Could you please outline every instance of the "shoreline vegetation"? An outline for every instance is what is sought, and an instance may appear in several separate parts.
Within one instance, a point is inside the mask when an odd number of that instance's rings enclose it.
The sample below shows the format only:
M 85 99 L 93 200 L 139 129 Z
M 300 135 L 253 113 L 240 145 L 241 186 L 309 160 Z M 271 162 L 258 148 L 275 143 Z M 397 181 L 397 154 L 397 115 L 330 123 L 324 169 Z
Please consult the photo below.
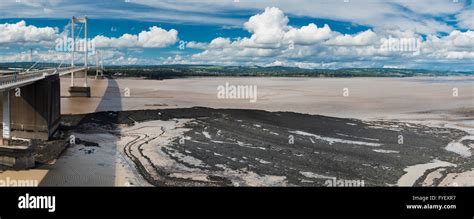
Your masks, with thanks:
M 465 71 L 461 72 L 455 71 L 444 71 L 417 69 L 379 68 L 352 68 L 330 69 L 306 69 L 295 67 L 273 66 L 269 67 L 255 66 L 225 66 L 203 65 L 125 65 L 121 66 L 105 66 L 106 72 L 116 77 L 138 77 L 148 79 L 155 79 L 159 80 L 166 79 L 192 77 L 227 77 L 231 76 L 244 77 L 339 77 L 343 78 L 354 77 L 408 77 L 423 76 L 427 77 L 440 76 L 473 76 L 474 72 L 470 71 Z M 26 61 L 21 63 L 0 63 L 0 71 L 20 71 L 28 67 L 32 64 Z M 55 63 L 42 63 L 37 65 L 39 69 L 57 66 Z M 90 75 L 95 74 L 94 66 L 91 66 Z

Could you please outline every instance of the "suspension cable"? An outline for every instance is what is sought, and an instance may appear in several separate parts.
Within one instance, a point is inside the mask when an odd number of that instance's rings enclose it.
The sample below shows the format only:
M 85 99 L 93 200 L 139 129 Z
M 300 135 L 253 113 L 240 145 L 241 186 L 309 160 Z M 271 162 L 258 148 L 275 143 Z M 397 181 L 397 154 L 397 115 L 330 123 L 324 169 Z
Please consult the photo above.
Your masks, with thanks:
M 41 59 L 38 59 L 35 63 L 28 68 L 25 72 L 28 72 L 29 71 L 39 63 L 40 60 L 41 62 Z M 52 49 L 52 48 L 56 46 L 56 45 L 53 44 L 49 49 L 48 47 L 48 51 Z M 72 22 L 69 20 L 67 25 L 66 26 L 66 27 L 70 25 L 69 24 Z
M 46 57 L 42 58 L 44 59 L 39 59 L 24 72 L 28 72 L 33 68 L 41 61 L 43 60 L 46 61 Z M 83 23 L 80 27 L 79 33 L 78 33 L 73 42 L 74 42 L 74 45 L 71 45 L 75 47 L 76 46 L 75 44 L 77 40 L 82 32 L 82 30 L 85 24 Z M 51 49 L 57 45 L 52 45 L 52 46 L 48 48 L 48 52 L 51 52 Z M 60 55 L 59 57 L 61 61 L 59 65 L 59 69 L 64 61 L 64 60 L 60 58 Z M 71 20 L 69 20 L 67 25 L 66 26 L 66 27 L 70 25 L 71 24 Z M 72 28 L 74 28 L 73 26 Z M 63 32 L 64 34 L 64 31 Z M 40 65 L 41 67 L 41 64 Z M 46 67 L 46 64 L 45 65 Z

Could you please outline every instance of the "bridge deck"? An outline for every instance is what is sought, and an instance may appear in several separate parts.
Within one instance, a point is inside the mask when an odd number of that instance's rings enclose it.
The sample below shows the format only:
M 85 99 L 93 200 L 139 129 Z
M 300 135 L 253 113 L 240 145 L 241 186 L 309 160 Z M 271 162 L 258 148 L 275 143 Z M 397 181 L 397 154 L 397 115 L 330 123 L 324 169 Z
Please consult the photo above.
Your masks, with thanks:
M 35 82 L 41 80 L 50 75 L 59 74 L 59 76 L 67 75 L 72 73 L 86 70 L 86 67 L 67 67 L 65 68 L 57 68 L 26 72 L 12 75 L 2 76 L 0 78 L 0 91 L 4 91 L 10 89 L 24 86 Z

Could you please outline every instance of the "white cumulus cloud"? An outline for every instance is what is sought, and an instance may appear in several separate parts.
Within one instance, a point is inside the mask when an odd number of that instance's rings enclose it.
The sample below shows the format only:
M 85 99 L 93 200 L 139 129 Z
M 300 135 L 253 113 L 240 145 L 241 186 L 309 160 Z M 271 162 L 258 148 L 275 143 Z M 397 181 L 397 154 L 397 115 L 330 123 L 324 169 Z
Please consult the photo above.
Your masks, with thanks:
M 289 20 L 280 9 L 273 7 L 267 7 L 263 13 L 255 15 L 250 17 L 249 21 L 244 24 L 245 29 L 246 29 L 253 34 L 251 39 L 255 42 L 259 44 L 267 44 L 278 43 L 284 35 L 288 25 Z
M 320 28 L 319 28 L 313 23 L 309 24 L 300 28 L 290 28 L 290 30 L 289 31 L 285 33 L 284 38 L 287 40 L 292 42 L 296 44 L 304 44 L 302 45 L 312 44 L 325 40 L 326 40 L 333 36 L 333 33 L 330 28 L 327 24 Z
M 48 27 L 37 27 L 32 25 L 28 25 L 23 20 L 16 23 L 11 24 L 7 23 L 4 24 L 0 24 L 0 44 L 25 43 L 39 43 L 43 42 L 52 41 L 57 37 L 58 30 L 56 28 Z
M 209 44 L 201 43 L 204 51 L 190 56 L 189 62 L 216 63 L 238 63 L 243 64 L 247 63 L 260 64 L 265 66 L 278 65 L 294 66 L 311 68 L 316 67 L 324 68 L 347 67 L 383 67 L 388 61 L 393 65 L 399 65 L 409 62 L 421 65 L 435 61 L 447 63 L 451 60 L 470 60 L 474 55 L 474 31 L 451 30 L 448 35 L 442 36 L 430 34 L 424 38 L 418 33 L 412 30 L 402 30 L 395 26 L 387 29 L 379 28 L 367 30 L 352 34 L 345 34 L 334 31 L 326 24 L 321 27 L 311 23 L 301 27 L 290 26 L 288 17 L 279 8 L 269 7 L 260 13 L 250 17 L 248 21 L 244 23 L 244 28 L 252 34 L 250 37 L 238 38 L 232 41 L 230 38 L 220 37 L 213 39 Z M 418 5 L 411 5 L 412 8 Z
M 148 31 L 143 31 L 136 35 L 129 34 L 125 34 L 118 38 L 112 37 L 106 37 L 101 35 L 97 36 L 93 39 L 95 43 L 96 47 L 101 48 L 105 47 L 108 48 L 163 48 L 175 44 L 178 40 L 178 31 L 174 29 L 168 31 L 158 27 L 154 26 L 150 27 Z
M 363 46 L 370 45 L 377 41 L 377 35 L 371 30 L 367 30 L 354 35 L 346 34 L 342 35 L 342 34 L 337 35 L 335 38 L 328 40 L 326 44 L 328 45 L 347 46 Z

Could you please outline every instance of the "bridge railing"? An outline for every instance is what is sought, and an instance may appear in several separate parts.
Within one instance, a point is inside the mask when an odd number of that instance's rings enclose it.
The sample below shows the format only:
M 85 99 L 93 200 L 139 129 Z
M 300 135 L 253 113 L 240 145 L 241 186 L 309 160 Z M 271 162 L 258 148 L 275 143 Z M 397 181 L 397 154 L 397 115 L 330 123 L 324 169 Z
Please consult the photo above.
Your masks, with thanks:
M 46 69 L 42 70 L 32 71 L 21 73 L 19 74 L 41 74 L 46 73 L 50 74 L 54 73 L 61 71 L 65 71 L 77 68 L 78 67 L 64 67 L 62 68 L 54 68 Z
M 78 67 L 66 67 L 62 68 L 46 69 L 43 70 L 31 71 L 20 73 L 14 73 L 13 75 L 9 75 L 1 76 L 0 79 L 0 86 L 2 87 L 28 81 L 39 80 L 45 77 L 46 76 L 54 74 L 75 69 L 78 69 Z
M 45 77 L 44 76 L 43 74 L 16 74 L 16 73 L 13 75 L 4 76 L 0 77 L 0 86 L 3 86 L 16 83 L 33 79 Z

